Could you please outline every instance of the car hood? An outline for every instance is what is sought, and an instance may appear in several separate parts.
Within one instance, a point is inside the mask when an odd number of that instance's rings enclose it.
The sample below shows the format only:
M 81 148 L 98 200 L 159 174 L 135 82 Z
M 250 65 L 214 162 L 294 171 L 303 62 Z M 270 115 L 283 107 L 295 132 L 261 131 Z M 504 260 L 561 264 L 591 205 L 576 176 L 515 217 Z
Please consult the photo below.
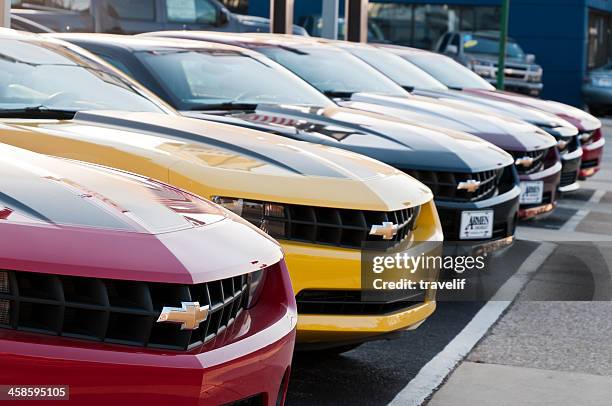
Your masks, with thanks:
M 415 91 L 416 94 L 427 97 L 433 97 L 438 99 L 449 105 L 455 106 L 459 108 L 467 108 L 488 114 L 502 115 L 529 123 L 542 129 L 555 136 L 569 137 L 578 134 L 577 128 L 570 122 L 553 113 L 544 111 L 527 105 L 523 105 L 499 98 L 495 97 L 490 97 L 484 94 L 468 91 L 448 90 L 419 90 Z
M 592 115 L 584 111 L 572 106 L 558 102 L 539 99 L 508 92 L 494 90 L 466 89 L 465 92 L 478 95 L 488 99 L 493 99 L 508 103 L 540 110 L 547 113 L 553 114 L 567 121 L 576 127 L 581 131 L 592 131 L 601 127 L 601 121 Z
M 555 139 L 540 129 L 523 121 L 507 118 L 493 114 L 487 114 L 475 109 L 418 96 L 406 97 L 393 97 L 362 93 L 352 95 L 351 101 L 341 102 L 343 106 L 377 113 L 415 122 L 427 123 L 433 126 L 466 132 L 482 138 L 507 151 L 523 151 L 546 148 L 555 144 Z
M 334 148 L 291 140 L 276 135 L 178 116 L 149 113 L 105 112 L 79 112 L 72 120 L 2 120 L 0 126 L 0 141 L 42 152 L 89 161 L 141 173 L 141 167 L 152 167 L 156 178 L 175 184 L 174 177 L 188 185 L 194 182 L 204 185 L 205 197 L 217 195 L 287 203 L 375 210 L 395 210 L 411 205 L 419 205 L 432 199 L 431 192 L 419 182 L 389 166 L 369 158 Z M 90 144 L 106 152 L 91 154 Z M 67 138 L 71 151 L 61 146 Z M 37 140 L 56 139 L 53 144 Z
M 71 275 L 188 283 L 196 281 L 213 280 L 256 270 L 252 263 L 277 263 L 282 257 L 278 244 L 240 219 L 218 206 L 187 193 L 158 182 L 104 167 L 40 155 L 0 143 L 0 234 L 11 236 L 0 247 L 0 269 L 17 269 L 27 271 L 59 273 Z
M 397 168 L 465 172 L 482 171 L 511 164 L 513 159 L 502 150 L 469 134 L 409 122 L 364 111 L 339 107 L 318 108 L 314 107 L 259 105 L 254 112 L 231 112 L 216 115 L 190 112 L 183 113 L 190 116 L 280 134 L 290 138 L 342 148 L 378 159 Z

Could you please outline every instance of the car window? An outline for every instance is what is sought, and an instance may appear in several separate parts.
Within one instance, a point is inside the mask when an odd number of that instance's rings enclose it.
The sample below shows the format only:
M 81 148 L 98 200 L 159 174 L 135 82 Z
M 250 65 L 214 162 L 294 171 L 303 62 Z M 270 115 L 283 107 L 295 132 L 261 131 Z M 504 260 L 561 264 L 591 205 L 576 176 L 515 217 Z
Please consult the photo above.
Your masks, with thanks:
M 117 75 L 102 64 L 87 63 L 85 59 L 64 46 L 56 43 L 0 39 L 0 109 L 18 109 L 42 106 L 48 108 L 75 111 L 90 110 L 115 110 L 157 112 L 164 112 L 160 106 L 146 97 L 129 80 Z
M 167 18 L 169 22 L 190 23 L 214 24 L 217 19 L 218 8 L 210 0 L 166 0 L 166 8 Z
M 46 7 L 65 10 L 81 12 L 87 12 L 90 8 L 91 4 L 91 0 L 27 0 L 23 1 L 17 0 L 18 1 L 12 0 L 11 5 L 12 7 L 35 8 L 42 7 Z
M 445 56 L 438 55 L 432 54 L 405 55 L 404 58 L 411 62 L 423 70 L 448 87 L 458 89 L 471 88 L 488 90 L 492 90 L 495 88 L 481 77 L 462 65 Z
M 416 66 L 396 55 L 379 49 L 366 47 L 351 47 L 350 52 L 390 78 L 395 82 L 404 87 L 415 89 L 428 89 L 443 90 L 448 88 L 431 76 Z
M 155 21 L 155 0 L 132 0 L 128 1 L 122 0 L 108 0 L 108 14 L 112 17 L 118 19 L 132 20 L 151 21 Z
M 333 47 L 324 47 L 306 46 L 294 50 L 287 47 L 259 47 L 258 51 L 284 66 L 311 84 L 322 92 L 339 93 L 347 93 L 366 92 L 397 96 L 406 96 L 405 90 L 375 69 L 351 54 Z
M 205 105 L 230 102 L 261 104 L 285 104 L 323 106 L 331 105 L 330 101 L 313 88 L 282 68 L 269 65 L 244 54 L 231 51 L 181 50 L 162 50 L 137 52 L 136 56 L 150 71 L 164 89 L 173 96 L 175 107 L 181 110 L 196 110 Z
M 498 39 L 467 34 L 463 38 L 463 45 L 465 52 L 471 53 L 488 54 L 492 54 L 497 55 L 499 52 L 499 48 L 500 44 Z M 506 56 L 513 58 L 524 58 L 525 55 L 522 49 L 516 42 L 508 41 L 506 51 Z
M 108 63 L 114 67 L 132 77 L 134 77 L 134 76 L 126 65 L 121 61 L 111 56 L 99 53 L 95 54 L 100 57 L 106 61 Z

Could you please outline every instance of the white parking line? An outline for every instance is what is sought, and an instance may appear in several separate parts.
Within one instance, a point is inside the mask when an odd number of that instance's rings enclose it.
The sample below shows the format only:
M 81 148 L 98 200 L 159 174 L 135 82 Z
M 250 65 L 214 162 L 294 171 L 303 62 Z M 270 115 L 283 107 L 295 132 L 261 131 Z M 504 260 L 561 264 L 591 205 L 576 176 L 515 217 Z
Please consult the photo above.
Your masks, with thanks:
M 445 348 L 421 368 L 419 372 L 396 396 L 388 405 L 395 406 L 419 406 L 442 384 L 444 380 L 482 338 L 512 302 L 507 300 L 497 300 L 501 298 L 516 298 L 529 279 L 552 253 L 556 245 L 549 243 L 542 243 L 525 261 L 514 275 L 506 281 L 491 300 L 487 302 L 464 328 Z
M 587 208 L 582 208 L 577 211 L 560 229 L 560 231 L 565 232 L 570 232 L 575 231 L 576 228 L 589 213 L 591 211 Z M 587 202 L 593 204 L 599 204 L 604 195 L 605 191 L 601 190 L 597 190 L 591 197 Z

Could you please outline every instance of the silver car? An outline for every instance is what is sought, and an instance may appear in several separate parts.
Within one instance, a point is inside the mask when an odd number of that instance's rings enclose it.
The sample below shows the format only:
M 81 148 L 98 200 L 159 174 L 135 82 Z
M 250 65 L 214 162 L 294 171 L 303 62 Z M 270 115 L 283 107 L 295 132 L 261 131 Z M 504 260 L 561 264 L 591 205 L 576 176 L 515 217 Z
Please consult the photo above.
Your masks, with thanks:
M 591 113 L 595 115 L 604 115 L 612 111 L 612 62 L 609 62 L 608 64 L 596 69 L 590 71 L 583 85 L 582 89 L 584 101 L 588 106 Z

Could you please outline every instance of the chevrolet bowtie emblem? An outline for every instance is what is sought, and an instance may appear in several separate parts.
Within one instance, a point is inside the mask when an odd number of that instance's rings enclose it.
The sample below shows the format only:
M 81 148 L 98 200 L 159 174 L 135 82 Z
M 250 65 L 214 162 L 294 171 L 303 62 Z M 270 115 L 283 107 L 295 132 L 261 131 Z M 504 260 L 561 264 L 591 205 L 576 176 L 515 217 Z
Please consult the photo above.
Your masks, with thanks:
M 397 233 L 398 229 L 398 225 L 391 222 L 383 222 L 382 225 L 374 225 L 372 226 L 369 234 L 371 235 L 382 236 L 384 240 L 389 240 L 393 238 Z
M 530 167 L 533 163 L 534 159 L 533 158 L 528 156 L 524 156 L 524 157 L 516 159 L 515 164 L 518 166 Z
M 458 191 L 459 190 L 466 190 L 469 192 L 475 192 L 480 187 L 481 183 L 482 182 L 472 179 L 468 179 L 470 180 L 460 182 L 457 186 Z
M 561 139 L 557 141 L 557 147 L 561 150 L 565 149 L 568 143 L 569 142 Z
M 181 324 L 181 330 L 194 330 L 198 328 L 200 324 L 208 318 L 209 306 L 203 306 L 202 308 L 198 302 L 182 302 L 182 308 L 168 307 L 164 307 L 157 321 L 159 323 L 165 322 Z

